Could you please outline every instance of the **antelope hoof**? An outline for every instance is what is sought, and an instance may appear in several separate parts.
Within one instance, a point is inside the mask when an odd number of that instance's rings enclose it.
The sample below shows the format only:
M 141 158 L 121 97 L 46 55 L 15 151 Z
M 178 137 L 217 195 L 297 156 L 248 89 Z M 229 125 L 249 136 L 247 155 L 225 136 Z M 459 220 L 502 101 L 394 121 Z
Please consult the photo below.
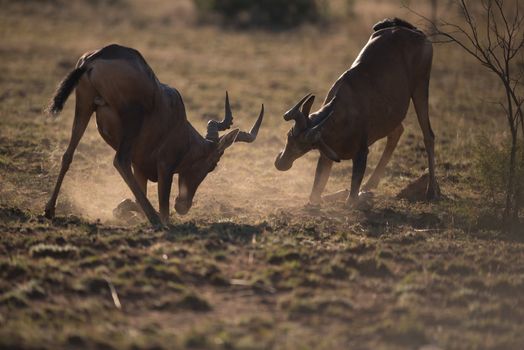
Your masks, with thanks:
M 306 208 L 318 208 L 320 207 L 322 203 L 322 199 L 321 196 L 310 196 L 309 201 L 306 205 Z
M 358 195 L 359 200 L 369 200 L 374 198 L 374 192 L 373 192 L 369 190 L 363 189 L 363 190 L 359 192 L 359 197 Z
M 304 209 L 309 210 L 317 210 L 321 208 L 321 203 L 319 202 L 315 203 L 310 201 L 304 206 Z
M 370 179 L 362 188 L 361 194 L 363 192 L 369 192 L 377 188 L 378 186 L 378 181 L 376 181 L 372 179 Z
M 366 211 L 371 209 L 373 206 L 373 202 L 374 194 L 371 192 L 367 191 L 363 191 L 361 192 L 360 192 L 358 197 L 354 198 L 353 197 L 349 197 L 347 198 L 345 203 L 345 207 L 349 209 L 354 209 L 362 211 Z
M 355 206 L 358 199 L 353 197 L 348 196 L 343 206 L 344 208 L 349 209 L 353 209 Z
M 165 226 L 162 222 L 159 216 L 155 214 L 154 216 L 148 218 L 151 224 L 155 230 L 162 230 Z
M 160 218 L 162 225 L 166 227 L 169 226 L 170 222 L 170 220 L 169 215 L 160 215 Z
M 427 201 L 438 201 L 441 197 L 441 193 L 438 184 L 433 185 L 435 186 L 428 186 L 425 196 Z
M 44 213 L 44 216 L 48 219 L 53 219 L 55 216 L 55 209 L 54 207 L 50 207 L 46 206 Z

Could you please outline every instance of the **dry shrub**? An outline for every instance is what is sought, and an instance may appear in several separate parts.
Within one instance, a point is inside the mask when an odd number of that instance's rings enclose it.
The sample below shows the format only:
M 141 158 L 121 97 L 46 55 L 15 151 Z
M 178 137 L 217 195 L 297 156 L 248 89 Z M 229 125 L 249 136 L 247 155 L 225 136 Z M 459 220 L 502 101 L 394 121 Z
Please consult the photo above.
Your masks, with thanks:
M 288 28 L 294 27 L 307 22 L 315 22 L 322 18 L 325 14 L 324 8 L 327 6 L 325 1 L 321 2 L 318 0 L 266 0 L 262 1 L 252 0 L 193 0 L 200 18 L 207 20 L 214 18 L 219 20 L 222 24 L 240 27 Z
M 477 141 L 477 145 L 475 153 L 475 173 L 482 190 L 488 197 L 494 207 L 503 208 L 505 204 L 506 192 L 508 187 L 511 141 L 508 137 L 500 140 L 494 140 L 483 134 Z M 516 192 L 520 194 L 519 202 L 523 204 L 524 198 L 524 162 L 517 161 L 516 166 L 516 183 L 514 188 Z M 522 141 L 517 149 L 517 160 L 524 159 L 524 144 Z

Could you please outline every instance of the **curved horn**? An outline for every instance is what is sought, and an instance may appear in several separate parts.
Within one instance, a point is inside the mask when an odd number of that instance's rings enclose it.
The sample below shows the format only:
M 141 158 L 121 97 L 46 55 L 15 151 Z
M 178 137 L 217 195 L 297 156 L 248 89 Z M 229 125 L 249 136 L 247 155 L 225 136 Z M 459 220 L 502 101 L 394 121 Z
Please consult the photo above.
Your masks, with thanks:
M 321 140 L 321 130 L 323 126 L 331 116 L 334 112 L 335 97 L 318 112 L 313 115 L 310 121 L 313 126 L 307 131 L 306 136 L 309 142 L 315 143 L 319 143 Z
M 298 111 L 299 109 L 302 105 L 311 95 L 311 93 L 309 93 L 303 97 L 298 103 L 284 114 L 284 120 L 288 121 L 294 119 L 295 119 L 295 111 Z
M 222 121 L 210 120 L 207 125 L 207 130 L 206 139 L 212 140 L 217 142 L 219 138 L 218 132 L 223 131 L 230 128 L 233 123 L 233 118 L 231 109 L 229 101 L 228 93 L 226 90 L 225 107 L 225 116 Z
M 302 98 L 298 103 L 284 114 L 284 120 L 288 121 L 293 120 L 295 121 L 295 125 L 293 128 L 300 132 L 301 131 L 306 129 L 310 126 L 310 122 L 307 115 L 304 115 L 300 109 L 300 108 L 311 96 L 311 94 L 308 94 Z
M 242 131 L 239 132 L 235 140 L 235 142 L 245 142 L 249 143 L 254 142 L 256 138 L 263 119 L 264 113 L 264 105 L 262 104 L 261 110 L 259 115 L 249 133 Z
M 308 122 L 309 120 L 308 116 L 309 118 L 311 108 L 315 99 L 315 95 L 312 95 L 304 102 L 301 108 L 301 110 L 302 114 L 307 118 Z

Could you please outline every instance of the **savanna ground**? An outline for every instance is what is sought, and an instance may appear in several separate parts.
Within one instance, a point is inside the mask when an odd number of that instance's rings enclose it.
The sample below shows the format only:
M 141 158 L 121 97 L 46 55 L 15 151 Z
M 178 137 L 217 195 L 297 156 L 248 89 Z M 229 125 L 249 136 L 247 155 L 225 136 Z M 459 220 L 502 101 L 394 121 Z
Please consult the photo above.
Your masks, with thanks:
M 272 165 L 290 126 L 281 119 L 283 112 L 309 91 L 317 94 L 316 108 L 335 79 L 348 68 L 369 35 L 373 23 L 390 15 L 416 20 L 395 1 L 383 2 L 356 1 L 354 17 L 344 16 L 341 3 L 333 2 L 334 23 L 309 26 L 287 32 L 237 31 L 197 23 L 190 2 L 180 1 L 0 1 L 0 292 L 0 348 L 228 348 L 475 349 L 520 349 L 524 347 L 524 248 L 522 237 L 501 234 L 474 177 L 475 140 L 483 133 L 499 134 L 504 121 L 496 102 L 495 80 L 453 46 L 436 45 L 430 99 L 432 124 L 436 134 L 437 173 L 445 199 L 435 203 L 412 203 L 394 198 L 401 189 L 425 171 L 426 160 L 421 133 L 411 109 L 405 122 L 406 129 L 369 211 L 347 210 L 338 202 L 314 210 L 305 208 L 312 182 L 317 155 L 312 153 L 296 162 L 290 171 L 280 174 Z M 78 149 L 62 190 L 54 221 L 40 216 L 58 173 L 61 156 L 69 140 L 74 104 L 73 95 L 59 119 L 46 118 L 42 112 L 58 81 L 72 68 L 81 53 L 115 42 L 140 49 L 161 80 L 181 90 L 191 122 L 202 132 L 209 117 L 222 117 L 225 89 L 229 90 L 236 125 L 245 129 L 252 123 L 262 102 L 266 104 L 266 117 L 256 144 L 235 144 L 201 186 L 188 216 L 173 215 L 171 228 L 155 232 L 143 219 L 131 224 L 113 220 L 112 208 L 131 194 L 112 166 L 113 151 L 100 139 L 93 120 Z M 336 165 L 327 192 L 347 187 L 350 179 L 351 161 Z M 373 146 L 368 165 L 376 164 L 384 143 Z M 151 185 L 148 191 L 156 206 L 156 187 Z M 419 1 L 411 5 L 422 13 L 427 10 Z M 121 308 L 117 308 L 111 290 L 117 293 Z

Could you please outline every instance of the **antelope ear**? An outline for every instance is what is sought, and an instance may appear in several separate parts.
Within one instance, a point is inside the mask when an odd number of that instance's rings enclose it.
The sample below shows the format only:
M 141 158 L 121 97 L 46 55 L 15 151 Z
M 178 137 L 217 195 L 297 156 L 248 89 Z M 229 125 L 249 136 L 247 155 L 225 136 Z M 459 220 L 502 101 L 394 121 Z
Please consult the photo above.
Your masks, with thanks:
M 304 103 L 302 106 L 301 110 L 305 117 L 308 118 L 310 113 L 311 108 L 315 98 L 315 95 L 311 95 Z
M 330 147 L 323 141 L 322 137 L 320 137 L 318 144 L 318 148 L 321 153 L 325 156 L 331 160 L 335 162 L 340 162 L 340 158 L 334 150 Z
M 235 129 L 219 138 L 218 149 L 221 153 L 222 152 L 227 148 L 233 144 L 239 132 L 239 129 Z

